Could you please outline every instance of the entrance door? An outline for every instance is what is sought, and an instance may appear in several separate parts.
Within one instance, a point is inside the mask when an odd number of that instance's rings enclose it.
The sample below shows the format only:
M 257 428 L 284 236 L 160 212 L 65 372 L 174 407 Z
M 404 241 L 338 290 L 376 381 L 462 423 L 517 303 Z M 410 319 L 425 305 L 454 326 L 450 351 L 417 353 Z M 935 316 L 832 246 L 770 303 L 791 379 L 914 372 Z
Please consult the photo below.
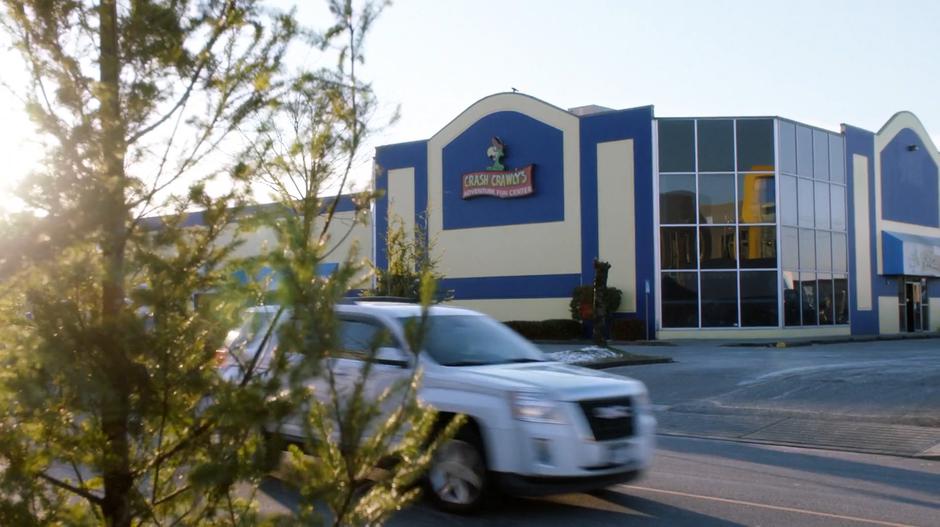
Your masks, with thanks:
M 912 332 L 923 331 L 928 327 L 927 292 L 925 280 L 921 279 L 906 279 L 904 282 L 903 293 L 904 325 L 902 326 L 905 331 Z

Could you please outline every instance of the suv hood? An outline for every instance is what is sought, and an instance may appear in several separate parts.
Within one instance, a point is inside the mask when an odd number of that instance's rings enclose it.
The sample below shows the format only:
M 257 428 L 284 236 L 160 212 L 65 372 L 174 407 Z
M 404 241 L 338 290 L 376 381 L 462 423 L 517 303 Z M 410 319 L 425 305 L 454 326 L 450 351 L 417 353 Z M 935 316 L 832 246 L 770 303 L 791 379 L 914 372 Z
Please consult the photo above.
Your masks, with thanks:
M 474 385 L 488 390 L 541 392 L 558 401 L 574 401 L 636 394 L 645 391 L 645 387 L 639 381 L 590 369 L 557 362 L 532 363 L 453 367 L 461 372 L 460 383 L 464 385 Z

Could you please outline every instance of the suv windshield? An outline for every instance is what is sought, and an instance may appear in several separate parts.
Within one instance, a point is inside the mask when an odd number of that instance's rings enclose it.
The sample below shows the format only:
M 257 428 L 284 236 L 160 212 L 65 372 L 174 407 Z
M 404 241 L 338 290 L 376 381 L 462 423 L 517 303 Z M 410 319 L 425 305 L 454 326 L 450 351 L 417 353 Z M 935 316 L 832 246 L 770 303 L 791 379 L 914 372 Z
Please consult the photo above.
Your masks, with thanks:
M 449 315 L 447 316 L 432 316 L 428 318 L 424 349 L 435 361 L 444 366 L 464 366 L 511 363 L 518 362 L 538 362 L 547 360 L 538 348 L 506 326 L 486 316 L 468 315 Z M 403 323 L 417 323 L 421 317 L 410 317 L 403 319 Z

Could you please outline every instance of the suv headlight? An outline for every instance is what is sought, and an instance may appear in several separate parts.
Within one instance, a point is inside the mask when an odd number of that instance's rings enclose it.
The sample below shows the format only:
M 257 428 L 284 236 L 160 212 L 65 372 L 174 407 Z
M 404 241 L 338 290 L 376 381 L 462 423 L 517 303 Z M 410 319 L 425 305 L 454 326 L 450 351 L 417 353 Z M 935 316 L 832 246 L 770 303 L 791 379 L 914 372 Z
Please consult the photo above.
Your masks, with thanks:
M 525 392 L 514 392 L 511 397 L 514 418 L 523 421 L 541 423 L 560 424 L 564 423 L 564 420 L 561 409 L 556 402 L 548 400 L 544 394 Z

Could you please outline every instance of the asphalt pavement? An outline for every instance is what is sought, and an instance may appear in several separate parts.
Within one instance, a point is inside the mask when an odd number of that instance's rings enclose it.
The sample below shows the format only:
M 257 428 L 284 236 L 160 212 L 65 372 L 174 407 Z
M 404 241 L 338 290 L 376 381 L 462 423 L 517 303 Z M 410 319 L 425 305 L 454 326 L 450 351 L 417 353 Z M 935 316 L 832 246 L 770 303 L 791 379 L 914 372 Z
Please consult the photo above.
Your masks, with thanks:
M 857 342 L 784 348 L 731 346 L 713 342 L 682 342 L 669 347 L 616 346 L 627 351 L 671 356 L 675 362 L 613 368 L 608 371 L 637 378 L 648 384 L 662 434 L 727 439 L 760 443 L 809 446 L 841 450 L 940 459 L 940 339 Z M 565 348 L 565 344 L 541 345 L 550 352 Z
M 666 436 L 661 438 L 651 471 L 633 483 L 591 493 L 569 494 L 533 499 L 504 497 L 494 502 L 485 512 L 472 516 L 458 516 L 440 512 L 423 500 L 397 514 L 388 522 L 389 527 L 486 526 L 577 527 L 669 526 L 684 527 L 769 526 L 849 526 L 936 527 L 940 502 L 940 462 L 927 460 L 792 447 Z M 264 512 L 278 512 L 297 507 L 297 492 L 271 478 L 262 485 L 261 506 Z

